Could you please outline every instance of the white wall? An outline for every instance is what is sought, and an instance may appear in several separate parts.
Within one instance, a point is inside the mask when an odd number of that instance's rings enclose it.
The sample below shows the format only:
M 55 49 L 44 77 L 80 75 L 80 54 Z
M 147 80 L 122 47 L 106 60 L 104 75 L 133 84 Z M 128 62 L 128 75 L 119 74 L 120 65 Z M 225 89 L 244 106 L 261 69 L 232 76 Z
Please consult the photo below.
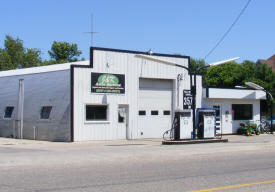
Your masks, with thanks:
M 203 90 L 203 98 L 211 98 L 222 99 L 220 98 L 227 99 L 266 99 L 266 93 L 263 91 L 259 90 L 241 89 L 229 89 L 223 88 L 225 89 L 220 88 L 205 88 Z M 207 91 L 207 89 L 208 89 L 208 97 L 206 93 Z
M 206 108 L 212 108 L 214 104 L 221 104 L 221 111 L 220 111 L 222 119 L 222 132 L 223 134 L 227 134 L 236 133 L 238 128 L 240 127 L 239 124 L 239 123 L 243 122 L 245 123 L 247 121 L 236 120 L 232 120 L 232 104 L 252 104 L 253 106 L 253 120 L 250 121 L 259 124 L 259 121 L 256 120 L 260 120 L 260 100 L 250 99 L 203 99 L 203 107 Z M 229 112 L 228 118 L 229 116 L 228 122 L 226 119 L 226 111 L 230 111 Z
M 136 58 L 134 53 L 118 52 L 99 50 L 94 50 L 93 55 L 93 68 L 75 68 L 74 71 L 74 141 L 97 140 L 113 140 L 117 139 L 117 112 L 118 104 L 129 104 L 129 125 L 131 133 L 131 139 L 139 139 L 138 124 L 138 102 L 139 78 L 173 79 L 174 84 L 174 91 L 176 91 L 176 79 L 178 74 L 183 74 L 185 79 L 181 82 L 179 98 L 183 97 L 182 89 L 190 89 L 189 76 L 187 70 L 173 66 L 170 66 L 150 61 L 146 61 L 142 59 Z M 91 72 L 109 73 L 114 74 L 125 74 L 125 82 L 126 90 L 125 94 L 109 94 L 91 93 Z M 104 104 L 106 100 L 109 107 L 108 116 L 108 122 L 102 122 L 98 123 L 90 122 L 85 122 L 85 104 Z M 157 57 L 159 58 L 175 62 L 181 65 L 188 67 L 188 59 L 184 58 L 164 57 Z M 176 94 L 173 94 L 174 110 L 176 107 Z M 183 101 L 180 99 L 180 105 L 183 106 Z M 108 62 L 109 68 L 107 65 Z

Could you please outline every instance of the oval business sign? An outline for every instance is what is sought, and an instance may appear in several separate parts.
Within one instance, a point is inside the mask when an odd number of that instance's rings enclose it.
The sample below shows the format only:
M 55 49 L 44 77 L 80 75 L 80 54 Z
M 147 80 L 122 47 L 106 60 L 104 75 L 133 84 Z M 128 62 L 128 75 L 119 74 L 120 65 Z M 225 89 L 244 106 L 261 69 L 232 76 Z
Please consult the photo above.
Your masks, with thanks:
M 101 75 L 98 79 L 98 83 L 102 85 L 108 86 L 112 86 L 117 84 L 119 83 L 119 79 L 115 76 L 110 74 L 103 74 L 105 75 Z

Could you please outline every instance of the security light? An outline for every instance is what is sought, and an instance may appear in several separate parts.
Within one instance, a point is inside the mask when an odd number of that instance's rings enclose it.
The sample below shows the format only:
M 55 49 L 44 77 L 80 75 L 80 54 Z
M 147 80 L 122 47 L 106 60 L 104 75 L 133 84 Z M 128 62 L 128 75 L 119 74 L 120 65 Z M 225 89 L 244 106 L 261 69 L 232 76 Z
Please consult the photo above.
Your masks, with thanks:
M 258 90 L 264 90 L 264 88 L 252 82 L 245 82 L 245 84 L 249 86 Z
M 237 58 L 234 58 L 222 61 L 216 62 L 208 65 L 210 66 L 210 67 L 224 64 L 229 62 L 234 61 L 238 59 L 239 59 L 239 57 L 235 57 Z
M 138 55 L 135 55 L 135 57 L 140 58 L 147 60 L 156 62 L 169 65 L 178 66 L 180 65 L 174 62 L 161 59 L 145 55 L 140 54 L 136 54 Z M 214 63 L 206 65 L 208 67 L 216 66 L 219 65 L 224 64 L 229 62 L 234 61 L 240 58 L 238 57 L 230 59 L 222 61 L 221 61 Z
M 247 87 L 239 86 L 235 86 L 235 88 L 239 88 L 244 89 Z
M 138 55 L 135 55 L 135 57 L 147 60 L 156 62 L 169 65 L 173 65 L 174 66 L 178 64 L 174 62 L 161 59 L 149 56 L 140 54 L 136 54 Z

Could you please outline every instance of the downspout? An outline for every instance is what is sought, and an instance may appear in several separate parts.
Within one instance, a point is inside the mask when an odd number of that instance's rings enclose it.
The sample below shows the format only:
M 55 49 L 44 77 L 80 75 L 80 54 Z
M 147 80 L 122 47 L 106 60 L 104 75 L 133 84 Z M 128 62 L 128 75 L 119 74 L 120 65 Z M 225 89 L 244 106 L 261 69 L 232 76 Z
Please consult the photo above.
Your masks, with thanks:
M 18 104 L 18 127 L 20 127 L 20 139 L 23 139 L 23 119 L 24 103 L 24 79 L 20 79 L 19 82 L 19 87 Z

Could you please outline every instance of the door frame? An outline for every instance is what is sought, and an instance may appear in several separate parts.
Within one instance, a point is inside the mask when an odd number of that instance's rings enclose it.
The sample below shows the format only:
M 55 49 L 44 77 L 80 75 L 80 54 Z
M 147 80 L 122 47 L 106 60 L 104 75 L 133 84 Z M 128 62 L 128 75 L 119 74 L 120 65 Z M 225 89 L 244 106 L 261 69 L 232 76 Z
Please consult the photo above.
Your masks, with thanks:
M 125 133 L 126 137 L 125 138 L 129 140 L 130 139 L 132 139 L 132 136 L 129 124 L 129 104 L 118 104 L 117 110 L 121 107 L 125 107 L 126 118 L 125 119 L 125 127 L 126 125 Z M 118 123 L 118 128 L 119 126 L 119 121 Z
M 216 106 L 219 106 L 220 116 L 220 130 L 216 130 L 216 132 L 220 132 L 218 133 L 222 134 L 222 130 L 223 122 L 222 123 L 223 120 L 222 115 L 223 117 L 222 110 L 222 103 L 213 103 L 213 109 L 215 105 Z

